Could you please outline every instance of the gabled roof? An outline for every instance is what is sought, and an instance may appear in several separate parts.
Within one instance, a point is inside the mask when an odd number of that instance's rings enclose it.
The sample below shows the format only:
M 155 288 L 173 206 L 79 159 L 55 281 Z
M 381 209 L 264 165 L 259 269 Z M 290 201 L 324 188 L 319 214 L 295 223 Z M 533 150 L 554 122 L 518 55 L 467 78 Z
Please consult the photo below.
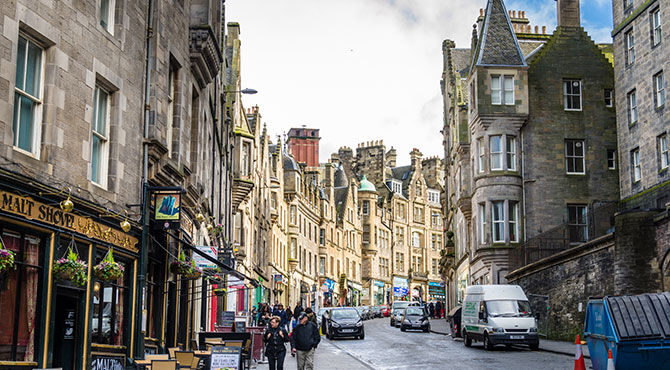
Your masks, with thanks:
M 523 67 L 527 66 L 506 9 L 503 0 L 488 0 L 483 26 L 474 58 L 474 65 L 481 66 L 518 66 Z

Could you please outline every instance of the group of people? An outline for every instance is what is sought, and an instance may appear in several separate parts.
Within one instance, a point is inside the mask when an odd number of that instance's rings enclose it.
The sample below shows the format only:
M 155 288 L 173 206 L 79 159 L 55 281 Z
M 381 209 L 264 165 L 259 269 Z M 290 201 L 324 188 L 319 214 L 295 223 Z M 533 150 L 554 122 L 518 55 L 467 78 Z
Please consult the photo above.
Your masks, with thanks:
M 443 318 L 444 316 L 444 308 L 441 302 L 437 301 L 435 304 L 431 302 L 427 305 L 428 311 L 430 318 Z
M 263 335 L 265 346 L 265 355 L 268 359 L 270 370 L 283 370 L 283 365 L 287 350 L 285 343 L 290 342 L 291 356 L 297 356 L 297 370 L 313 370 L 314 352 L 320 342 L 321 337 L 316 322 L 315 315 L 310 308 L 304 309 L 298 304 L 292 312 L 289 306 L 285 311 L 282 304 L 276 303 L 270 314 L 270 304 L 262 304 L 257 317 L 259 325 L 267 320 L 269 324 Z
M 267 326 L 271 318 L 275 316 L 280 318 L 279 327 L 291 332 L 296 325 L 298 325 L 300 314 L 304 312 L 307 316 L 309 321 L 316 323 L 316 315 L 310 307 L 303 309 L 302 305 L 299 302 L 292 311 L 290 307 L 284 308 L 283 303 L 275 302 L 274 306 L 269 303 L 260 303 L 258 309 L 254 305 L 251 311 L 251 314 L 254 326 Z

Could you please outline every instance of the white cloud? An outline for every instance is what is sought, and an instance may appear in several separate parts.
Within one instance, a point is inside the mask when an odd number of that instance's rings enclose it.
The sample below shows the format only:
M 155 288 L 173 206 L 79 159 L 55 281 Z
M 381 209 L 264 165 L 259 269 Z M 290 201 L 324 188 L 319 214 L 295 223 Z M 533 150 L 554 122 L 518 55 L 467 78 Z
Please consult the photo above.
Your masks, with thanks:
M 469 47 L 472 27 L 479 15 L 479 8 L 486 7 L 486 0 L 227 0 L 226 5 L 226 22 L 240 22 L 242 46 L 242 85 L 259 90 L 258 94 L 242 98 L 247 108 L 257 104 L 272 136 L 286 132 L 289 128 L 304 125 L 321 129 L 321 162 L 325 160 L 341 146 L 355 147 L 360 142 L 383 139 L 387 147 L 394 146 L 398 152 L 400 164 L 409 162 L 408 152 L 414 147 L 420 148 L 426 156 L 442 155 L 442 106 L 439 85 L 442 68 L 441 43 L 446 38 L 455 40 L 457 47 Z M 548 30 L 553 30 L 555 23 L 555 1 L 549 1 L 540 9 L 530 9 L 524 0 L 506 1 L 508 9 L 525 9 L 533 25 L 547 25 Z

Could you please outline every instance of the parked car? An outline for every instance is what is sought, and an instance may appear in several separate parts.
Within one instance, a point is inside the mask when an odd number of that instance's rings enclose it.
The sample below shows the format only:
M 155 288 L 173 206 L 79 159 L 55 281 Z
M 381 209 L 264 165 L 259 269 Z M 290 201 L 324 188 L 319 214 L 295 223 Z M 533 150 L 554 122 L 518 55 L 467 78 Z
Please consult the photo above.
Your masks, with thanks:
M 404 309 L 401 321 L 400 322 L 400 328 L 403 332 L 409 329 L 420 330 L 427 332 L 430 330 L 430 323 L 427 310 L 423 307 L 417 306 L 409 306 Z
M 389 306 L 387 305 L 382 305 L 380 306 L 381 312 L 381 316 L 379 317 L 388 317 L 390 314 L 391 310 Z
M 451 336 L 454 340 L 461 337 L 461 316 L 462 306 L 457 306 L 451 310 L 446 318 L 449 324 L 451 332 Z
M 371 312 L 372 318 L 375 318 L 382 317 L 381 311 L 381 307 L 379 306 L 374 306 L 372 307 L 371 308 Z
M 467 287 L 461 316 L 462 322 L 464 343 L 466 347 L 471 346 L 473 340 L 484 342 L 485 349 L 490 350 L 497 344 L 526 344 L 533 350 L 537 350 L 539 346 L 539 340 L 536 320 L 532 315 L 529 302 L 521 287 L 517 285 L 475 285 Z
M 418 305 L 419 303 L 418 302 L 402 301 L 396 301 L 392 303 L 391 309 L 389 314 L 390 318 L 390 325 L 398 327 L 399 325 L 399 321 L 395 317 L 402 314 L 402 310 L 410 305 Z
M 327 339 L 333 339 L 336 337 L 353 337 L 361 339 L 364 339 L 364 326 L 363 321 L 359 314 L 357 309 L 349 307 L 344 307 L 342 308 L 334 308 L 325 316 L 327 325 Z
M 400 327 L 400 325 L 405 308 L 396 308 L 392 310 L 391 321 L 391 326 L 398 327 Z

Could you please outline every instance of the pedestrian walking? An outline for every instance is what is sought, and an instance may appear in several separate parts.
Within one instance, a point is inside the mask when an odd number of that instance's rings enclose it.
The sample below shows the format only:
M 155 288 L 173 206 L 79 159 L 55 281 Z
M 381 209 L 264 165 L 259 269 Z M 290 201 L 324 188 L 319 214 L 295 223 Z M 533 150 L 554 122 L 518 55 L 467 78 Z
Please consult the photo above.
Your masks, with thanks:
M 442 305 L 441 301 L 438 300 L 435 306 L 437 318 L 442 318 Z
M 278 316 L 280 319 L 280 328 L 287 328 L 289 320 L 289 319 L 286 312 L 283 308 L 283 304 L 278 304 L 276 312 L 277 314 L 273 316 Z
M 287 306 L 286 310 L 285 310 L 287 318 L 287 330 L 290 332 L 292 329 L 293 313 L 290 307 L 291 306 Z
M 435 316 L 435 308 L 433 303 L 431 301 L 428 306 L 429 314 L 430 318 L 434 318 Z
M 258 311 L 256 305 L 254 305 L 250 313 L 252 322 L 252 326 L 256 326 L 257 322 L 258 315 Z
M 313 370 L 314 353 L 321 339 L 317 326 L 307 318 L 307 314 L 303 312 L 299 316 L 299 323 L 294 329 L 290 337 L 291 349 L 292 356 L 297 354 L 297 370 Z
M 306 308 L 304 312 L 307 314 L 308 320 L 314 323 L 315 324 L 317 324 L 317 321 L 315 313 L 313 311 L 309 306 L 308 308 Z
M 270 323 L 263 336 L 263 340 L 266 346 L 265 355 L 268 359 L 270 370 L 283 370 L 283 366 L 286 353 L 285 343 L 289 341 L 289 337 L 288 332 L 280 327 L 280 317 L 274 316 L 270 319 Z
M 300 303 L 298 302 L 295 307 L 293 311 L 294 315 L 294 318 L 297 320 L 295 321 L 299 320 L 299 316 L 303 311 L 303 309 Z

